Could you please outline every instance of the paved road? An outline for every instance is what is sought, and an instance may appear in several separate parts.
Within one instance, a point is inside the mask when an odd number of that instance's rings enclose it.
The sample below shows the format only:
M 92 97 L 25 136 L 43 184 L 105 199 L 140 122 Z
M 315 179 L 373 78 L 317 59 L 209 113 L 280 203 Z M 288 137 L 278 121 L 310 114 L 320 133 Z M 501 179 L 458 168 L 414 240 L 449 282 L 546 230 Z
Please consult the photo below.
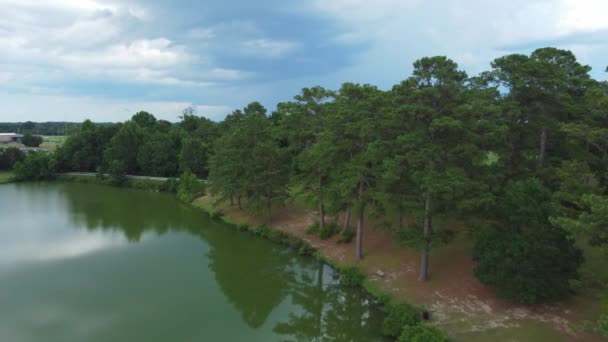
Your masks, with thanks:
M 126 175 L 126 177 L 131 179 L 148 180 L 165 181 L 171 178 L 163 177 L 139 176 L 135 175 Z M 61 174 L 71 176 L 80 176 L 93 177 L 97 176 L 97 173 L 79 172 L 68 172 L 66 173 L 59 173 Z M 199 181 L 204 183 L 208 183 L 208 180 L 204 179 L 198 179 Z M 104 176 L 111 176 L 108 174 L 104 174 Z M 180 177 L 173 177 L 177 179 Z
M 150 180 L 165 181 L 169 179 L 170 178 L 160 177 L 139 176 L 131 175 L 127 175 L 126 178 L 145 180 Z M 67 173 L 63 173 L 61 174 L 72 176 L 83 176 L 94 177 L 98 174 L 94 173 L 78 172 L 69 172 Z M 105 174 L 105 176 L 109 176 L 109 174 Z

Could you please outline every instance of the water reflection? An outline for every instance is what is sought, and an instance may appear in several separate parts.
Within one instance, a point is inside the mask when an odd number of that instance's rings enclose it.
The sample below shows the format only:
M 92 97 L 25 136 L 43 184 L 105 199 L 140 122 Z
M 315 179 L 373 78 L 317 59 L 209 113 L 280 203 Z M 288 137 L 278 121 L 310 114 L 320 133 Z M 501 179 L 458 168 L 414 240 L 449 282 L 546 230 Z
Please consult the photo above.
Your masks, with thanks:
M 359 290 L 346 289 L 340 285 L 336 273 L 326 265 L 320 263 L 313 267 L 308 267 L 301 273 L 299 278 L 292 288 L 292 303 L 301 310 L 289 314 L 287 321 L 277 324 L 274 328 L 275 332 L 284 336 L 284 341 L 384 341 L 378 334 L 382 320 L 378 308 L 365 293 Z
M 363 293 L 340 287 L 332 269 L 318 262 L 301 258 L 291 251 L 243 233 L 235 232 L 223 224 L 208 220 L 205 215 L 178 202 L 168 195 L 98 186 L 74 184 L 53 184 L 0 187 L 0 209 L 4 203 L 10 208 L 11 216 L 0 215 L 0 233 L 13 230 L 4 226 L 23 227 L 31 223 L 31 229 L 21 237 L 20 244 L 12 237 L 0 245 L 31 255 L 36 248 L 48 263 L 0 280 L 0 340 L 5 340 L 11 331 L 53 336 L 48 330 L 31 328 L 42 325 L 60 331 L 74 330 L 74 340 L 102 341 L 107 340 L 211 340 L 290 341 L 379 341 L 381 314 Z M 78 257 L 69 263 L 48 261 L 59 255 Z M 36 240 L 48 243 L 24 248 L 25 242 Z M 25 300 L 17 295 L 20 291 L 29 294 Z M 12 323 L 10 319 L 19 319 L 23 327 Z M 146 331 L 141 331 L 142 319 L 146 320 Z M 15 308 L 10 315 L 1 308 Z M 30 208 L 41 208 L 34 216 Z M 249 329 L 238 328 L 242 321 Z

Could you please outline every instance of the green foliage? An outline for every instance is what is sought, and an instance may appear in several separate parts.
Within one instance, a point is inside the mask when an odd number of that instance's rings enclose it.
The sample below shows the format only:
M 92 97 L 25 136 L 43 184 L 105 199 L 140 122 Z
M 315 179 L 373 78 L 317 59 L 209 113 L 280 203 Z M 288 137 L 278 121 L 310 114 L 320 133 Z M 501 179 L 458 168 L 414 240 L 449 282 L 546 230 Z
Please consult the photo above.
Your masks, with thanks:
M 18 148 L 14 147 L 9 147 L 7 148 L 0 148 L 0 170 L 12 170 L 17 162 L 22 161 L 26 156 Z
M 124 186 L 127 181 L 125 164 L 119 160 L 112 160 L 109 164 L 108 168 L 108 172 L 110 175 L 111 184 L 117 186 Z
M 169 178 L 162 184 L 159 190 L 165 192 L 173 193 L 177 193 L 179 183 L 178 179 L 174 178 Z
M 266 213 L 270 218 L 273 204 L 282 204 L 287 197 L 288 167 L 284 152 L 273 138 L 269 120 L 264 114 L 266 110 L 258 104 L 254 103 L 244 109 L 245 115 L 230 125 L 228 131 L 217 141 L 214 155 L 211 159 L 209 177 L 211 185 L 210 189 L 212 193 L 218 195 L 223 199 L 244 197 L 247 201 L 248 209 L 255 213 Z
M 390 305 L 385 308 L 386 315 L 383 322 L 382 333 L 386 336 L 397 338 L 402 335 L 402 332 L 405 326 L 411 326 L 419 324 L 421 317 L 420 311 L 414 307 L 408 304 L 397 304 L 395 305 Z
M 477 263 L 474 269 L 475 276 L 484 284 L 494 287 L 498 295 L 504 298 L 516 300 L 528 304 L 533 304 L 562 299 L 572 294 L 572 288 L 571 281 L 579 278 L 578 269 L 583 260 L 582 254 L 562 229 L 546 225 L 529 226 L 519 232 L 503 227 L 493 227 L 485 229 L 478 238 L 475 245 L 473 255 Z
M 428 325 L 422 324 L 415 325 L 408 325 L 404 326 L 403 331 L 398 340 L 400 342 L 447 342 L 448 338 L 440 331 L 438 329 Z
M 27 146 L 28 147 L 39 147 L 42 142 L 43 142 L 43 138 L 41 136 L 35 135 L 32 134 L 28 132 L 29 133 L 24 134 L 21 141 L 23 145 Z
M 343 230 L 342 229 L 341 236 L 337 241 L 337 244 L 346 244 L 351 243 L 355 235 L 354 231 L 352 229 L 348 228 Z
M 309 235 L 316 235 L 318 234 L 320 229 L 319 228 L 319 222 L 315 221 L 312 225 L 307 228 L 306 233 Z
M 143 174 L 153 176 L 165 177 L 177 174 L 177 165 L 176 144 L 168 133 L 158 132 L 150 134 L 146 134 L 140 146 L 136 157 L 138 168 Z
M 184 202 L 190 203 L 197 197 L 203 193 L 204 189 L 203 185 L 192 172 L 186 171 L 180 176 L 177 191 L 177 195 L 178 199 Z
M 605 296 L 602 308 L 602 312 L 598 321 L 594 329 L 595 332 L 603 336 L 608 337 L 608 296 Z
M 548 224 L 548 218 L 553 215 L 556 211 L 552 198 L 551 191 L 546 187 L 536 178 L 531 178 L 514 182 L 510 182 L 506 187 L 503 195 L 497 207 L 496 216 L 500 222 L 504 222 L 509 227 L 513 229 L 519 229 L 528 226 L 536 226 Z
M 319 236 L 321 240 L 326 240 L 332 237 L 340 232 L 340 229 L 337 224 L 332 222 L 327 224 L 321 229 L 319 231 Z
M 483 230 L 478 237 L 473 252 L 474 258 L 477 262 L 474 271 L 476 276 L 482 283 L 495 287 L 498 294 L 502 297 L 516 300 L 529 304 L 533 304 L 561 299 L 571 294 L 573 281 L 579 279 L 578 268 L 583 260 L 582 253 L 568 237 L 563 229 L 552 226 L 548 221 L 549 216 L 555 212 L 550 191 L 535 178 L 509 183 L 497 207 L 498 226 L 492 226 Z
M 255 227 L 252 231 L 257 235 L 266 238 L 268 238 L 270 235 L 271 230 L 272 232 L 272 228 L 271 228 L 266 225 L 262 225 Z
M 69 136 L 66 140 L 58 149 L 54 155 L 57 160 L 58 170 L 64 172 L 71 171 L 92 172 L 96 172 L 98 168 L 102 168 L 105 166 L 103 162 L 104 151 L 112 137 L 116 133 L 117 125 L 97 125 L 86 119 L 78 128 L 72 129 Z
M 350 287 L 356 287 L 362 285 L 363 281 L 364 281 L 365 277 L 357 267 L 345 267 L 340 270 L 341 274 L 340 282 L 343 286 Z
M 55 170 L 55 162 L 51 154 L 40 152 L 30 152 L 23 160 L 16 163 L 14 167 L 14 176 L 16 181 L 34 181 L 49 180 L 54 178 Z
M 316 250 L 311 246 L 305 243 L 306 244 L 301 244 L 297 251 L 299 255 L 304 256 L 309 256 L 314 254 Z
M 206 178 L 208 175 L 208 161 L 209 147 L 202 139 L 195 137 L 187 137 L 183 139 L 181 150 L 179 156 L 179 167 L 180 171 L 191 170 L 196 175 L 201 178 Z
M 217 208 L 213 210 L 210 216 L 213 219 L 217 220 L 221 218 L 225 215 L 223 211 L 220 209 Z

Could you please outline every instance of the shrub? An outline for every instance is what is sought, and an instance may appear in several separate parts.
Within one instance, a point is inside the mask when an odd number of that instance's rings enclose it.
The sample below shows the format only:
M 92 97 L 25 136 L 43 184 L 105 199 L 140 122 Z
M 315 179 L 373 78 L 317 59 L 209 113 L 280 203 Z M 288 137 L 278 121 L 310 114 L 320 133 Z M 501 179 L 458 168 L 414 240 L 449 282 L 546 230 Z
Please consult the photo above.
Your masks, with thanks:
M 16 163 L 14 168 L 15 180 L 20 181 L 33 181 L 48 180 L 54 178 L 54 172 L 55 162 L 50 154 L 38 152 L 32 152 L 27 155 L 25 159 Z
M 181 201 L 186 202 L 192 202 L 195 198 L 203 193 L 204 189 L 203 185 L 197 178 L 193 173 L 187 170 L 187 171 L 183 173 L 179 180 L 179 183 L 177 189 L 177 196 Z
M 345 267 L 341 269 L 341 278 L 340 280 L 342 285 L 349 287 L 354 287 L 359 286 L 362 284 L 365 277 L 358 268 L 354 267 Z
M 127 181 L 125 164 L 121 161 L 117 160 L 113 160 L 109 163 L 108 172 L 110 175 L 110 181 L 112 185 L 119 186 L 125 185 Z
M 319 224 L 318 222 L 314 222 L 306 231 L 306 233 L 309 235 L 315 235 L 319 233 Z
M 259 226 L 254 228 L 254 233 L 259 236 L 266 238 L 268 238 L 272 229 L 266 225 L 261 225 Z
M 346 229 L 342 231 L 342 235 L 337 241 L 338 244 L 346 244 L 351 243 L 355 235 L 354 231 L 351 229 Z
M 416 325 L 420 322 L 420 313 L 418 309 L 408 304 L 398 304 L 385 307 L 386 315 L 383 322 L 382 333 L 386 336 L 397 338 L 402 334 L 403 326 Z
M 25 156 L 21 150 L 15 147 L 4 148 L 0 148 L 0 170 L 12 170 L 17 162 L 24 160 Z
M 210 216 L 213 219 L 219 219 L 224 216 L 224 212 L 221 209 L 217 208 L 215 209 L 214 209 Z
M 160 190 L 166 192 L 172 193 L 176 193 L 178 188 L 178 184 L 179 184 L 178 180 L 174 178 L 169 178 L 161 185 Z
M 336 234 L 340 231 L 340 228 L 334 223 L 330 223 L 328 224 L 327 224 L 319 231 L 319 235 L 322 240 L 326 240 L 330 238 Z
M 314 254 L 315 250 L 313 247 L 306 243 L 302 243 L 298 250 L 298 254 L 302 256 L 309 256 Z
M 242 232 L 249 231 L 250 229 L 250 227 L 246 224 L 239 224 L 241 225 L 237 225 L 237 230 Z
M 474 246 L 473 256 L 477 263 L 474 268 L 475 275 L 482 283 L 494 287 L 498 295 L 503 298 L 516 300 L 528 304 L 532 304 L 561 299 L 573 293 L 571 281 L 579 278 L 578 269 L 583 260 L 581 251 L 575 247 L 574 242 L 570 240 L 562 229 L 549 226 L 539 227 L 529 227 L 519 232 L 499 227 L 489 228 L 481 232 Z
M 435 328 L 427 325 L 421 324 L 415 325 L 407 325 L 403 327 L 402 333 L 399 337 L 398 342 L 447 342 L 448 339 L 442 332 Z

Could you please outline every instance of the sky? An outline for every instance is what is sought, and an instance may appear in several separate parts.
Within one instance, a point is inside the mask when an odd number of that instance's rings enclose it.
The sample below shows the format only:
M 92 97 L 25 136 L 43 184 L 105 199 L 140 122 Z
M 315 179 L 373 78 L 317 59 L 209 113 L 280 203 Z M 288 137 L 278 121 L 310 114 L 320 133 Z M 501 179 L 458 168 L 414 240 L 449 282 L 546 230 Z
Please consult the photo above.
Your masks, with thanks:
M 336 90 L 343 82 L 371 83 L 385 90 L 411 75 L 413 61 L 425 56 L 444 55 L 454 59 L 470 76 L 489 69 L 492 59 L 511 53 L 530 54 L 535 48 L 550 46 L 572 50 L 581 63 L 591 65 L 593 77 L 604 80 L 608 75 L 604 71 L 608 63 L 608 0 L 298 0 L 220 0 L 170 0 L 0 0 L 0 121 L 81 121 L 88 119 L 98 122 L 124 121 L 140 110 L 150 111 L 159 119 L 178 121 L 183 108 L 193 107 L 199 115 L 218 121 L 233 110 L 258 100 L 272 111 L 278 102 L 291 100 L 302 88 L 317 85 Z

